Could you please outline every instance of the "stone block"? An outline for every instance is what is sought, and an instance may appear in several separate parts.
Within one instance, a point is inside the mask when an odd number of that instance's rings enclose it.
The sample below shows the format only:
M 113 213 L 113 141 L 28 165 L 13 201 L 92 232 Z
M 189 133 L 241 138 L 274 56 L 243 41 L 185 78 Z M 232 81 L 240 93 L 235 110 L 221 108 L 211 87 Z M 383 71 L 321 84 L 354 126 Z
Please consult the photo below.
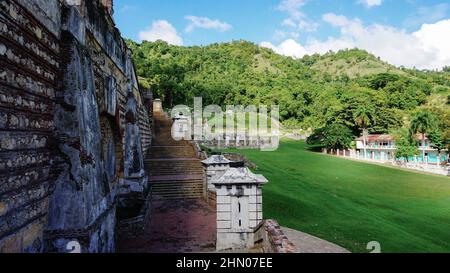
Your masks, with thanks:
M 231 221 L 217 221 L 217 227 L 218 231 L 220 229 L 230 229 L 231 227 Z
M 217 207 L 217 212 L 231 212 L 231 205 L 229 204 L 218 204 Z
M 220 196 L 218 193 L 217 195 L 217 202 L 218 206 L 220 204 L 230 204 L 231 202 L 231 197 L 229 196 Z
M 252 204 L 262 204 L 263 197 L 261 196 L 263 195 L 251 195 L 253 196 L 249 196 L 249 203 Z
M 216 188 L 217 195 L 220 196 L 224 196 L 228 195 L 229 191 L 226 187 L 219 187 L 221 188 Z
M 259 204 L 249 204 L 249 212 L 262 212 L 263 210 L 263 206 L 260 202 Z
M 255 186 L 245 186 L 244 189 L 244 195 L 248 195 L 249 196 L 253 195 L 257 195 L 258 193 L 257 187 Z
M 217 235 L 216 249 L 219 251 L 225 250 L 229 250 L 248 249 L 252 248 L 254 245 L 254 237 L 252 232 L 230 232 L 226 233 L 218 232 Z
M 263 218 L 263 213 L 261 212 L 249 212 L 249 219 L 252 220 L 262 220 Z
M 230 221 L 231 219 L 231 212 L 217 212 L 217 220 L 220 221 Z
M 254 228 L 258 226 L 261 221 L 255 220 L 249 220 L 249 226 L 252 228 Z

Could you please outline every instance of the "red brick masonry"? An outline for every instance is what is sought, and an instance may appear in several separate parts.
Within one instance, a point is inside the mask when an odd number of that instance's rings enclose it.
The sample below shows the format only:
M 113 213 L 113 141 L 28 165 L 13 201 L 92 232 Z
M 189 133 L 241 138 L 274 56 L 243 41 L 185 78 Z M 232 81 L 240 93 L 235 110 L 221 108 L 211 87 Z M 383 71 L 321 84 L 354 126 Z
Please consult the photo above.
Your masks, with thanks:
M 154 201 L 152 205 L 151 219 L 145 228 L 144 232 L 135 238 L 125 238 L 119 242 L 119 252 L 144 253 L 190 253 L 215 252 L 216 228 L 216 212 L 212 209 L 202 200 L 164 200 L 162 201 Z
M 276 220 L 270 220 L 264 220 L 255 230 L 255 248 L 259 248 L 265 253 L 296 253 L 297 251 L 295 246 L 287 237 L 282 230 L 280 226 Z

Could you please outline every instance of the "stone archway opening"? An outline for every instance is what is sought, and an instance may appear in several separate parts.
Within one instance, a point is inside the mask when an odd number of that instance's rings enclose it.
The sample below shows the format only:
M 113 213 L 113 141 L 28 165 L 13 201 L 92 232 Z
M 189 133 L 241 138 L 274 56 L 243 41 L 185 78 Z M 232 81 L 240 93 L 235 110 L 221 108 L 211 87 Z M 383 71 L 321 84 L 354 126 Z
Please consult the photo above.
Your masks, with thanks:
M 100 119 L 101 133 L 102 137 L 101 140 L 102 158 L 104 169 L 104 173 L 105 189 L 107 190 L 108 194 L 118 182 L 123 175 L 123 147 L 120 132 L 115 123 L 112 119 L 106 116 L 101 116 Z

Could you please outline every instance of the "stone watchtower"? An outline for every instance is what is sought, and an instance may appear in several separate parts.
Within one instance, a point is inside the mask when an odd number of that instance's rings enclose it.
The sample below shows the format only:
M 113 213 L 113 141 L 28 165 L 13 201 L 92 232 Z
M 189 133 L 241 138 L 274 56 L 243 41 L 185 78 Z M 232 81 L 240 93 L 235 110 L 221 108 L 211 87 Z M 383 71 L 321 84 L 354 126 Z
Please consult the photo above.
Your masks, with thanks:
M 262 175 L 253 174 L 248 168 L 230 168 L 219 178 L 211 182 L 216 187 L 217 199 L 217 241 L 216 246 L 217 250 L 240 249 L 247 249 L 254 247 L 254 230 L 263 219 L 262 206 L 262 186 L 269 181 Z
M 221 155 L 213 155 L 207 159 L 202 161 L 202 163 L 204 166 L 206 171 L 206 175 L 208 183 L 208 190 L 212 190 L 215 191 L 215 186 L 211 183 L 213 182 L 215 177 L 220 178 L 226 171 L 230 169 L 230 164 L 235 163 L 232 161 L 228 160 L 225 156 Z
M 225 156 L 221 155 L 214 155 L 202 161 L 206 175 L 204 183 L 204 196 L 213 207 L 216 207 L 216 188 L 212 182 L 216 179 L 220 178 L 226 171 L 230 169 L 232 163 L 235 162 L 228 160 Z

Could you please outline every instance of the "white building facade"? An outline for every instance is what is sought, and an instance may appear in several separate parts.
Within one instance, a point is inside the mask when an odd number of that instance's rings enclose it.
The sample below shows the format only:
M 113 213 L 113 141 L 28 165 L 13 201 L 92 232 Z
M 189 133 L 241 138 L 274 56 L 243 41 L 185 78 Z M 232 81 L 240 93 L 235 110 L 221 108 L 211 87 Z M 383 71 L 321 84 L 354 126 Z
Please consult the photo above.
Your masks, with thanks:
M 396 142 L 393 136 L 389 135 L 368 135 L 365 141 L 363 137 L 356 139 L 356 153 L 354 157 L 365 160 L 370 160 L 380 162 L 392 162 L 399 161 L 410 162 L 439 165 L 444 162 L 448 162 L 448 151 L 443 151 L 440 153 L 433 147 L 431 142 L 426 136 L 423 141 L 421 136 L 417 136 L 418 144 L 418 156 L 413 156 L 407 159 L 405 158 L 396 159 L 396 148 L 397 150 Z M 425 157 L 423 157 L 423 153 L 425 150 Z

